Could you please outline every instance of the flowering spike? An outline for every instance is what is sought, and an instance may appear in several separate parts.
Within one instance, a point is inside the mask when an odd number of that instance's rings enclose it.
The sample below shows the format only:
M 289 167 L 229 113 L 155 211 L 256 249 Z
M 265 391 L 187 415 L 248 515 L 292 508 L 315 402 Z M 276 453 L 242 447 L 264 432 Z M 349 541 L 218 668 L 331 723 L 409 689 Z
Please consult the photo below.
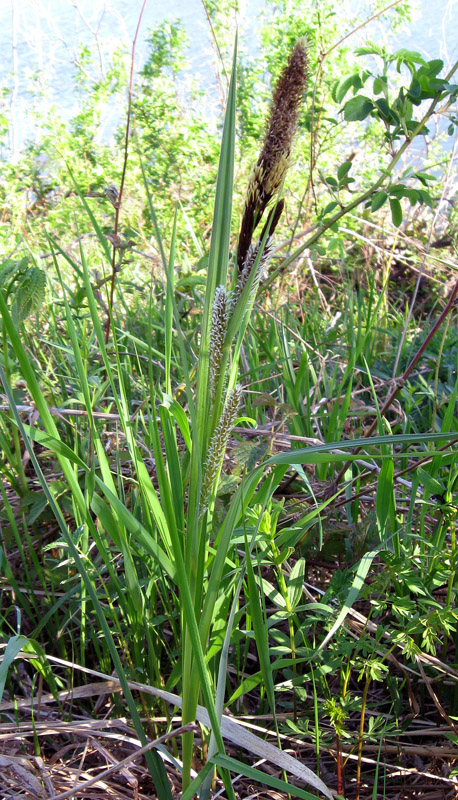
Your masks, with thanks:
M 238 275 L 236 284 L 232 294 L 230 307 L 232 313 L 235 309 L 245 287 L 248 282 L 259 252 L 260 246 L 260 241 L 255 245 L 250 245 L 242 268 Z M 264 267 L 268 261 L 270 256 L 270 237 L 266 243 L 263 253 L 256 269 L 256 274 L 253 280 L 251 290 L 250 296 L 256 293 L 260 278 Z
M 279 80 L 274 92 L 269 120 L 262 150 L 250 178 L 239 237 L 237 263 L 241 272 L 252 240 L 253 233 L 261 218 L 268 203 L 281 186 L 290 162 L 290 156 L 294 135 L 296 131 L 300 108 L 308 77 L 308 60 L 306 39 L 302 38 L 297 41 L 288 63 Z
M 210 442 L 204 470 L 201 495 L 200 512 L 201 517 L 208 508 L 208 504 L 216 481 L 218 477 L 222 462 L 227 446 L 230 433 L 236 419 L 242 395 L 242 386 L 236 385 L 232 391 L 228 394 L 223 410 Z
M 210 336 L 210 367 L 209 374 L 210 396 L 211 403 L 215 402 L 214 401 L 221 373 L 221 368 L 223 356 L 223 348 L 227 330 L 228 320 L 228 294 L 224 286 L 218 286 L 215 291 L 212 309 Z
M 234 310 L 247 283 L 257 258 L 263 239 L 267 235 L 263 252 L 259 260 L 252 286 L 252 294 L 255 294 L 263 271 L 270 259 L 271 254 L 272 236 L 283 210 L 284 204 L 283 198 L 273 207 L 266 222 L 262 231 L 261 236 L 256 245 L 250 244 L 243 264 L 239 272 L 235 288 L 232 294 L 231 303 L 231 311 Z

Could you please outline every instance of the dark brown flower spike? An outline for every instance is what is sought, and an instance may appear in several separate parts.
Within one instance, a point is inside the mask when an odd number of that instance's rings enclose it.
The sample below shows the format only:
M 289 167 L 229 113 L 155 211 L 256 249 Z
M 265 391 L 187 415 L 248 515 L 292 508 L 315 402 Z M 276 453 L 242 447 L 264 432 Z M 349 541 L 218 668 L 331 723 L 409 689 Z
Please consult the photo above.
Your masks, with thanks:
M 291 147 L 297 128 L 298 119 L 308 76 L 307 41 L 302 37 L 296 44 L 287 65 L 278 82 L 274 92 L 269 120 L 262 150 L 250 178 L 239 237 L 237 263 L 240 272 L 243 268 L 250 247 L 254 231 L 259 223 L 268 203 L 281 186 L 290 162 Z M 271 235 L 279 218 L 279 214 L 270 230 Z
M 273 206 L 271 211 L 263 228 L 260 238 L 261 243 L 267 232 L 267 241 L 269 244 L 278 223 L 284 208 L 285 203 L 284 199 L 281 199 Z
M 238 273 L 236 284 L 232 294 L 230 307 L 233 312 L 257 262 L 256 271 L 256 275 L 253 280 L 251 289 L 252 293 L 256 294 L 258 285 L 263 271 L 270 259 L 272 247 L 272 236 L 284 208 L 284 200 L 282 199 L 275 204 L 270 212 L 259 239 L 255 245 L 250 244 L 241 269 Z M 260 251 L 265 237 L 265 241 L 261 255 Z

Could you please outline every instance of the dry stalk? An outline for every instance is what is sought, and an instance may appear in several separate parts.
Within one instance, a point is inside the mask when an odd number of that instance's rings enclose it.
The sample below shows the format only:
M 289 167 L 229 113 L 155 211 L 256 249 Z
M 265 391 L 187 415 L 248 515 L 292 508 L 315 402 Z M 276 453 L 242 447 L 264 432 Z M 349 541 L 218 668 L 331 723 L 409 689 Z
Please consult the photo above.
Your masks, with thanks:
M 128 94 L 128 106 L 125 137 L 123 163 L 120 187 L 118 192 L 116 187 L 112 186 L 108 187 L 107 193 L 111 190 L 112 197 L 110 199 L 115 209 L 115 216 L 113 237 L 112 264 L 109 304 L 109 312 L 107 315 L 105 330 L 105 342 L 107 343 L 109 339 L 111 323 L 111 315 L 113 308 L 115 284 L 117 269 L 116 260 L 119 247 L 116 243 L 120 239 L 119 234 L 119 222 L 125 179 L 127 168 L 129 139 L 130 135 L 130 125 L 132 109 L 133 82 L 136 46 L 139 32 L 145 8 L 148 0 L 143 0 L 142 8 L 140 12 L 134 37 L 132 47 L 131 65 Z

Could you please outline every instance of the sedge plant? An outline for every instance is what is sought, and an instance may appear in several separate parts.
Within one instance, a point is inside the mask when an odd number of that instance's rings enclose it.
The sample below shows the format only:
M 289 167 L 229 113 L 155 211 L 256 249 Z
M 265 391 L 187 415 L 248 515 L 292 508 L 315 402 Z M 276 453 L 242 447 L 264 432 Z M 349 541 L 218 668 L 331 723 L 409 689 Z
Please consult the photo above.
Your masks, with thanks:
M 11 392 L 8 369 L 3 378 L 12 411 L 15 437 L 24 441 L 45 497 L 59 525 L 61 542 L 69 556 L 69 577 L 77 571 L 73 611 L 80 602 L 81 662 L 90 643 L 96 650 L 104 641 L 106 661 L 114 665 L 140 741 L 147 740 L 128 679 L 141 677 L 157 688 L 165 683 L 164 695 L 181 707 L 185 730 L 182 740 L 183 799 L 188 800 L 198 790 L 208 797 L 212 768 L 219 768 L 228 796 L 233 796 L 228 771 L 236 770 L 254 780 L 263 780 L 263 774 L 224 753 L 227 656 L 243 611 L 238 606 L 243 584 L 260 667 L 256 685 L 264 685 L 267 705 L 274 706 L 274 675 L 284 666 L 271 658 L 265 597 L 257 592 L 263 586 L 261 538 L 271 537 L 267 551 L 283 603 L 293 687 L 299 686 L 301 659 L 311 661 L 310 645 L 293 632 L 303 588 L 304 561 L 299 560 L 286 581 L 282 567 L 292 547 L 299 544 L 312 521 L 333 498 L 329 496 L 291 530 L 277 530 L 274 493 L 293 464 L 306 485 L 305 463 L 319 466 L 323 478 L 331 474 L 335 464 L 357 467 L 355 448 L 371 446 L 370 458 L 383 460 L 376 506 L 379 541 L 357 564 L 341 608 L 318 604 L 329 625 L 322 641 L 313 643 L 317 657 L 343 627 L 374 562 L 391 535 L 398 546 L 395 516 L 385 514 L 385 498 L 394 496 L 393 451 L 395 445 L 427 445 L 452 438 L 450 419 L 441 433 L 387 435 L 380 424 L 380 435 L 339 442 L 351 400 L 353 370 L 371 345 L 366 330 L 376 328 L 376 314 L 353 332 L 351 355 L 345 374 L 333 376 L 326 394 L 345 397 L 329 417 L 326 444 L 276 455 L 247 473 L 220 515 L 216 498 L 229 439 L 243 412 L 244 390 L 238 373 L 257 288 L 272 254 L 273 235 L 283 212 L 282 190 L 307 81 L 308 64 L 306 40 L 299 39 L 276 86 L 261 151 L 249 179 L 234 260 L 230 256 L 234 169 L 236 94 L 234 68 L 227 100 L 215 199 L 211 241 L 197 357 L 189 346 L 187 325 L 177 304 L 177 219 L 175 215 L 170 246 L 165 246 L 144 166 L 147 201 L 165 277 L 163 306 L 155 310 L 152 300 L 146 342 L 134 336 L 116 316 L 116 304 L 107 303 L 105 327 L 82 244 L 77 259 L 50 237 L 66 334 L 61 340 L 63 384 L 76 386 L 86 421 L 72 441 L 62 434 L 48 407 L 49 393 L 42 390 L 2 293 L 0 299 L 4 353 L 11 347 L 41 421 L 41 428 L 22 423 Z M 294 366 L 294 356 L 284 328 L 275 330 L 263 346 L 272 363 L 279 352 L 285 366 L 283 383 L 290 406 L 303 409 L 294 422 L 297 437 L 313 435 L 309 390 L 320 383 L 305 349 Z M 96 407 L 103 396 L 111 404 L 130 469 L 126 477 L 118 447 L 115 465 L 110 461 Z M 33 450 L 32 439 L 57 457 L 66 488 L 65 513 Z M 213 730 L 206 765 L 193 780 L 195 737 L 188 725 L 198 719 Z M 113 276 L 113 254 L 76 178 L 71 177 L 94 232 L 100 258 Z M 308 769 L 277 749 L 274 754 L 281 766 L 329 797 L 329 789 Z M 320 225 L 316 239 L 360 202 L 375 200 L 388 174 L 380 182 Z M 169 797 L 168 780 L 161 760 L 154 750 L 147 761 L 160 797 Z M 148 358 L 148 387 L 142 386 L 140 412 L 132 411 L 132 386 L 138 377 L 140 358 Z M 151 697 L 136 684 L 144 714 L 150 721 L 155 713 Z M 309 793 L 278 780 L 270 785 L 286 794 L 309 798 Z M 82 285 L 72 293 L 61 268 L 62 258 Z M 303 249 L 302 245 L 270 275 L 281 274 Z M 157 378 L 152 366 L 162 356 L 165 379 Z M 159 320 L 164 327 L 161 346 L 152 336 Z M 161 613 L 168 623 L 169 640 L 160 633 Z M 173 383 L 179 362 L 183 381 L 178 390 Z M 94 611 L 101 636 L 92 635 Z M 442 83 L 433 99 L 437 104 L 445 91 Z M 240 697 L 244 686 L 237 686 L 230 699 Z M 86 320 L 78 319 L 84 297 Z M 425 120 L 411 125 L 413 137 Z M 453 538 L 453 577 L 455 581 L 455 543 Z
M 231 290 L 227 290 L 230 235 L 234 133 L 235 87 L 232 81 L 229 93 L 217 191 L 200 345 L 188 502 L 184 543 L 185 560 L 194 612 L 199 621 L 200 644 L 204 650 L 211 631 L 213 605 L 217 596 L 224 567 L 224 560 L 231 533 L 230 528 L 217 535 L 218 549 L 209 577 L 205 576 L 213 525 L 212 516 L 218 480 L 230 432 L 236 421 L 242 397 L 242 388 L 237 384 L 238 362 L 241 347 L 262 270 L 268 260 L 272 236 L 283 209 L 283 201 L 277 198 L 288 166 L 299 111 L 307 79 L 307 53 L 305 40 L 299 40 L 275 90 L 270 117 L 261 153 L 250 178 L 238 242 L 236 266 L 232 278 Z M 183 676 L 183 718 L 185 722 L 193 720 L 200 691 L 195 653 L 191 645 L 189 621 L 184 619 Z M 193 743 L 191 733 L 183 740 L 184 786 L 189 780 Z M 253 239 L 270 203 L 270 207 L 259 238 Z M 203 588 L 207 579 L 208 585 L 204 594 Z
M 59 525 L 62 540 L 81 580 L 80 592 L 84 617 L 81 642 L 90 637 L 90 605 L 94 608 L 141 742 L 146 738 L 126 679 L 143 660 L 143 641 L 147 641 L 150 657 L 144 663 L 147 670 L 156 647 L 146 611 L 148 602 L 136 557 L 141 555 L 165 608 L 167 592 L 171 591 L 177 606 L 174 624 L 178 626 L 181 651 L 170 679 L 181 685 L 182 722 L 195 721 L 200 697 L 204 703 L 214 739 L 210 764 L 191 783 L 195 734 L 187 729 L 182 738 L 183 797 L 192 797 L 212 765 L 219 765 L 229 797 L 233 795 L 227 769 L 247 770 L 242 763 L 224 756 L 221 691 L 216 705 L 215 686 L 206 654 L 214 627 L 220 627 L 223 592 L 239 592 L 246 562 L 234 583 L 228 552 L 236 529 L 256 492 L 256 502 L 266 505 L 289 467 L 286 462 L 274 465 L 268 480 L 259 490 L 264 468 L 253 470 L 235 492 L 221 524 L 214 515 L 216 493 L 229 437 L 242 409 L 243 390 L 237 379 L 241 349 L 260 278 L 271 254 L 272 238 L 284 207 L 279 195 L 289 163 L 298 116 L 307 78 L 307 51 L 305 39 L 297 42 L 275 91 L 263 146 L 249 182 L 238 243 L 236 262 L 229 276 L 234 162 L 236 93 L 234 68 L 229 90 L 220 157 L 195 390 L 188 352 L 174 295 L 175 227 L 168 256 L 162 239 L 146 181 L 148 202 L 166 274 L 165 355 L 166 390 L 149 412 L 147 434 L 153 451 L 157 483 L 151 479 L 144 454 L 138 445 L 140 417 L 131 417 L 124 351 L 109 304 L 110 325 L 103 326 L 82 245 L 79 264 L 50 239 L 70 340 L 74 375 L 79 381 L 89 434 L 84 446 L 69 447 L 59 433 L 3 297 L 0 302 L 5 335 L 10 341 L 45 430 L 22 424 L 4 374 L 3 378 L 18 430 L 30 452 L 31 460 L 46 497 Z M 67 299 L 69 290 L 59 269 L 59 257 L 63 257 L 81 278 L 101 364 L 104 386 L 110 391 L 132 464 L 135 493 L 134 506 L 128 507 L 122 475 L 113 476 L 94 412 L 95 396 L 87 382 L 87 365 L 81 357 L 79 328 Z M 33 438 L 56 455 L 70 491 L 70 505 L 77 532 L 74 537 L 33 451 Z M 172 326 L 174 322 L 188 403 L 185 409 L 171 393 Z M 282 754 L 282 765 L 330 798 L 328 787 L 307 768 Z M 101 257 L 111 266 L 111 251 L 82 191 L 71 176 L 99 242 Z M 169 796 L 163 765 L 152 751 L 147 761 L 160 796 Z M 116 609 L 107 595 L 109 612 L 104 611 L 103 597 L 93 587 L 102 576 L 117 596 Z M 124 565 L 124 587 L 112 565 L 113 543 Z M 311 794 L 278 780 L 274 786 L 308 799 Z M 217 664 L 222 645 L 213 640 L 212 659 Z M 257 647 L 263 647 L 265 668 L 268 672 L 267 637 Z M 149 678 L 161 680 L 161 667 L 156 663 Z M 106 331 L 111 329 L 114 359 L 109 354 Z M 122 642 L 123 662 L 117 652 L 116 641 Z M 97 551 L 96 564 L 90 552 L 93 542 Z M 126 632 L 123 636 L 117 613 L 121 615 Z M 263 775 L 250 768 L 250 777 Z M 107 619 L 115 621 L 113 633 Z

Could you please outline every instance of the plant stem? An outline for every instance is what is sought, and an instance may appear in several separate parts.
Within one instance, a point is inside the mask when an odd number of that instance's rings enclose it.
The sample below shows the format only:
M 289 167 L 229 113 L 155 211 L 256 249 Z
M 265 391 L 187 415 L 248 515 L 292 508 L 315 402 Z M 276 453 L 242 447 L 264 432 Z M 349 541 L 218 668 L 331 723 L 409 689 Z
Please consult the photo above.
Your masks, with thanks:
M 365 714 L 368 692 L 371 681 L 367 670 L 366 675 L 366 681 L 363 692 L 360 725 L 359 731 L 358 748 L 357 774 L 356 779 L 356 800 L 359 800 L 360 792 L 361 774 L 362 752 L 363 740 L 364 732 Z
M 13 423 L 12 428 L 13 447 L 15 458 L 16 464 L 15 464 L 20 486 L 20 487 L 25 495 L 28 490 L 28 486 L 23 464 L 22 459 L 21 444 L 17 427 Z M 11 387 L 11 376 L 9 363 L 8 346 L 8 340 L 5 326 L 3 326 L 2 335 L 3 354 L 4 360 L 6 380 Z
M 396 386 L 388 397 L 380 411 L 380 415 L 383 416 L 391 405 L 405 384 L 408 378 L 428 346 L 434 336 L 451 310 L 458 293 L 458 280 L 453 289 L 448 302 L 420 347 L 400 379 L 396 382 Z M 336 487 L 351 464 L 351 462 L 346 462 L 334 480 L 332 492 L 334 492 Z M 376 416 L 365 434 L 365 438 L 369 438 L 374 431 L 378 423 L 378 419 Z M 354 449 L 353 453 L 356 454 L 361 450 L 361 447 Z
M 118 234 L 119 226 L 119 219 L 126 173 L 127 168 L 128 152 L 132 106 L 133 81 L 136 45 L 144 11 L 148 0 L 143 0 L 143 4 L 139 16 L 132 46 L 132 50 L 130 74 L 128 94 L 128 106 L 125 136 L 123 166 L 118 198 L 115 207 L 115 212 L 114 235 L 115 241 Z M 115 288 L 116 268 L 117 247 L 113 243 L 112 258 L 112 269 L 110 290 L 109 307 L 110 312 L 113 312 L 114 292 Z M 110 333 L 111 321 L 111 314 L 109 313 L 107 317 L 105 329 L 105 343 L 108 343 Z

